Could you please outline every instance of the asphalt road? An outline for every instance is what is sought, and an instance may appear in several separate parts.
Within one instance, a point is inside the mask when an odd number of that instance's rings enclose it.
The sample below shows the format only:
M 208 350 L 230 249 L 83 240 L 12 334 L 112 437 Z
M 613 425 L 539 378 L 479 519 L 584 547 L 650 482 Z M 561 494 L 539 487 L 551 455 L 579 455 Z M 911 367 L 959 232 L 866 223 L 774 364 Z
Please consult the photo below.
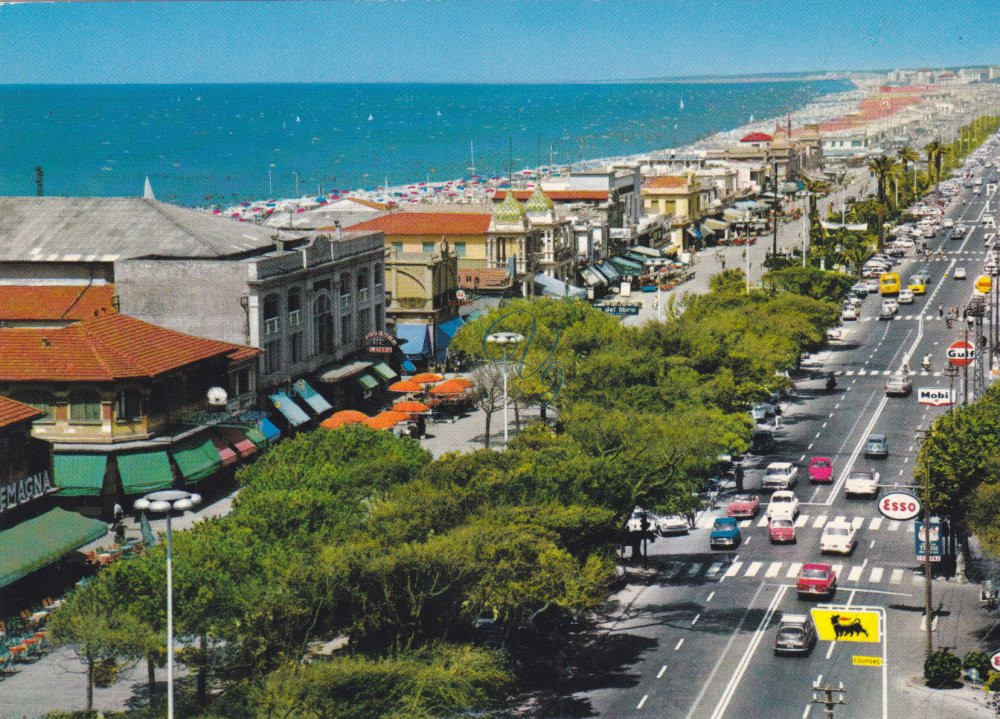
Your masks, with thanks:
M 799 718 L 822 717 L 822 706 L 810 704 L 812 682 L 845 684 L 848 706 L 838 707 L 836 717 L 882 718 L 951 715 L 972 716 L 934 703 L 907 688 L 911 678 L 920 674 L 924 650 L 922 565 L 913 556 L 913 523 L 891 521 L 878 514 L 875 500 L 845 499 L 842 484 L 851 468 L 872 467 L 881 473 L 882 493 L 914 484 L 912 469 L 919 443 L 917 429 L 926 428 L 941 409 L 918 404 L 915 397 L 885 397 L 884 382 L 908 363 L 915 387 L 947 387 L 945 347 L 964 335 L 965 323 L 958 321 L 949 330 L 936 308 L 966 305 L 985 260 L 984 234 L 996 231 L 979 223 L 987 205 L 995 212 L 1000 199 L 966 190 L 950 204 L 945 215 L 972 228 L 960 242 L 941 233 L 927 244 L 945 251 L 944 259 L 925 260 L 911 254 L 895 268 L 905 281 L 915 269 L 926 267 L 932 275 L 925 295 L 902 307 L 894 321 L 876 320 L 881 297 L 867 297 L 859 321 L 847 323 L 840 341 L 804 362 L 793 396 L 784 404 L 776 449 L 766 456 L 752 456 L 747 473 L 747 490 L 756 491 L 765 465 L 773 461 L 793 461 L 800 469 L 800 480 L 795 490 L 801 502 L 796 545 L 770 545 L 763 515 L 768 495 L 763 494 L 759 517 L 742 522 L 743 543 L 732 551 L 710 551 L 707 529 L 724 508 L 701 517 L 689 535 L 658 539 L 648 550 L 656 575 L 634 591 L 625 610 L 587 664 L 592 674 L 576 678 L 573 696 L 551 716 L 680 717 L 686 719 Z M 824 561 L 834 565 L 840 581 L 834 604 L 875 608 L 884 613 L 886 641 L 870 643 L 820 641 L 808 657 L 776 657 L 771 646 L 782 613 L 804 613 L 817 603 L 798 599 L 794 584 L 801 562 Z M 932 620 L 938 645 L 956 641 L 958 615 L 975 606 L 976 586 L 934 577 L 935 613 Z M 824 524 L 836 518 L 848 519 L 858 530 L 856 548 L 850 556 L 820 557 L 819 540 Z M 817 455 L 833 458 L 834 483 L 811 486 L 806 477 L 808 458 Z M 865 459 L 862 446 L 872 431 L 887 435 L 890 455 L 885 459 Z M 882 657 L 883 667 L 854 665 L 854 656 Z M 830 370 L 838 375 L 838 389 L 827 393 L 823 381 Z M 952 279 L 954 267 L 966 267 L 969 280 Z M 932 357 L 931 372 L 919 370 L 924 353 Z

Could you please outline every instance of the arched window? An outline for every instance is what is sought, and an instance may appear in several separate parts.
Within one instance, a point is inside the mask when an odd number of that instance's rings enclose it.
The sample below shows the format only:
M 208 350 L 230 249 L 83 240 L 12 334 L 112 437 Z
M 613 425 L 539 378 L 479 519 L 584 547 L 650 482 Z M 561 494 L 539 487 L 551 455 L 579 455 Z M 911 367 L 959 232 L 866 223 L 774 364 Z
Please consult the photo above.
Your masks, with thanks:
M 101 423 L 101 398 L 99 392 L 92 390 L 73 390 L 68 393 L 69 405 L 69 418 L 72 423 Z
M 357 286 L 358 290 L 367 289 L 369 285 L 369 272 L 368 268 L 363 268 L 358 272 L 357 279 Z
M 122 422 L 133 422 L 142 419 L 142 400 L 141 393 L 135 389 L 123 389 L 118 392 L 116 398 L 116 420 Z
M 315 354 L 332 354 L 334 346 L 334 331 L 332 305 L 329 295 L 324 293 L 317 296 L 314 303 L 313 330 Z
M 280 299 L 276 292 L 268 295 L 264 298 L 263 305 L 264 331 L 265 335 L 274 335 L 279 332 L 280 324 L 279 318 L 280 308 Z
M 24 390 L 12 393 L 12 399 L 34 407 L 44 412 L 45 415 L 35 420 L 35 422 L 44 423 L 53 423 L 55 420 L 54 415 L 55 399 L 52 393 L 44 390 Z

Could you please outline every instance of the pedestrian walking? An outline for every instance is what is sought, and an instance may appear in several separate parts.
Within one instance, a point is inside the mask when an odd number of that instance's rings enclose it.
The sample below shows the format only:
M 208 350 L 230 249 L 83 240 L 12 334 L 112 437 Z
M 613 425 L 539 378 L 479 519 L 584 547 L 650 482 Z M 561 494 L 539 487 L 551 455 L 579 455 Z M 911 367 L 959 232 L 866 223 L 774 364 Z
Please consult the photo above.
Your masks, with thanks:
M 720 257 L 721 268 L 724 270 L 725 268 L 725 259 L 724 257 Z
M 939 304 L 938 312 L 939 314 L 939 319 L 944 317 L 944 311 L 943 304 Z
M 774 430 L 779 430 L 780 428 L 780 415 L 775 414 L 774 419 L 773 426 Z

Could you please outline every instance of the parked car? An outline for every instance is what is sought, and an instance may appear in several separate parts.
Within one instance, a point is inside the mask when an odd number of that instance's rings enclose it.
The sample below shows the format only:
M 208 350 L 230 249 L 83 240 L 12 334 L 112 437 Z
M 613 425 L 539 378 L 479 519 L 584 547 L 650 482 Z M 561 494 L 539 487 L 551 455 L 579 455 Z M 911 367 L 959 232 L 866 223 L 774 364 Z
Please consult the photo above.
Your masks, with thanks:
M 751 408 L 750 413 L 752 418 L 756 421 L 760 422 L 774 417 L 778 413 L 775 405 L 768 403 L 758 403 Z
M 729 517 L 723 517 L 715 519 L 709 538 L 710 549 L 727 548 L 734 548 L 741 543 L 741 534 L 736 519 Z
M 647 531 L 654 529 L 656 520 L 660 519 L 657 514 L 639 507 L 635 507 L 626 524 L 627 531 L 632 532 L 638 532 L 642 531 L 642 522 L 644 517 L 648 523 L 647 526 Z
M 868 293 L 867 285 L 863 282 L 859 281 L 851 287 L 851 291 L 862 297 L 866 297 Z
M 827 457 L 817 456 L 811 458 L 808 467 L 809 480 L 812 482 L 823 483 L 828 483 L 832 482 L 832 460 Z
M 784 490 L 789 489 L 797 483 L 798 468 L 789 462 L 772 462 L 766 467 L 762 483 L 763 490 Z
M 777 517 L 769 520 L 768 527 L 769 540 L 772 544 L 781 543 L 796 543 L 796 531 L 794 522 L 791 518 L 783 517 Z
M 842 308 L 841 315 L 841 321 L 850 321 L 857 320 L 858 316 L 858 312 L 856 308 L 851 304 L 847 304 Z
M 794 520 L 797 516 L 799 512 L 799 501 L 794 492 L 787 490 L 781 490 L 773 493 L 767 507 L 766 514 L 767 518 L 788 517 Z
M 852 553 L 856 545 L 856 531 L 851 523 L 845 520 L 834 520 L 825 525 L 820 541 L 820 553 L 836 553 L 847 555 Z
M 773 433 L 770 430 L 762 428 L 756 428 L 753 433 L 751 446 L 749 452 L 756 454 L 765 454 L 771 451 L 775 444 Z
M 849 292 L 845 298 L 845 306 L 848 302 L 857 309 L 863 304 L 864 298 L 860 295 L 853 292 Z
M 868 288 L 869 294 L 876 293 L 879 291 L 879 279 L 877 274 L 875 277 L 871 278 L 865 280 L 867 288 Z
M 677 534 L 687 534 L 689 530 L 689 525 L 687 520 L 684 516 L 677 514 L 673 514 L 659 517 L 655 525 L 656 530 L 661 536 L 665 536 Z
M 882 434 L 870 434 L 866 442 L 864 452 L 865 456 L 869 458 L 886 458 L 888 454 L 888 449 L 887 438 Z
M 749 494 L 737 494 L 731 500 L 727 508 L 727 516 L 737 518 L 755 518 L 759 510 L 760 497 Z
M 861 496 L 873 498 L 877 496 L 879 491 L 879 486 L 880 474 L 874 470 L 870 469 L 864 470 L 853 470 L 849 475 L 845 483 L 844 490 L 846 498 Z
M 886 382 L 885 389 L 886 396 L 908 396 L 912 391 L 912 383 L 908 376 L 901 375 L 892 377 Z
M 782 616 L 773 644 L 775 654 L 809 654 L 817 643 L 817 631 L 810 616 L 803 614 L 787 614 Z
M 820 596 L 831 597 L 835 594 L 837 586 L 837 574 L 829 564 L 813 563 L 804 563 L 800 569 L 797 579 L 796 588 L 800 598 L 807 596 Z

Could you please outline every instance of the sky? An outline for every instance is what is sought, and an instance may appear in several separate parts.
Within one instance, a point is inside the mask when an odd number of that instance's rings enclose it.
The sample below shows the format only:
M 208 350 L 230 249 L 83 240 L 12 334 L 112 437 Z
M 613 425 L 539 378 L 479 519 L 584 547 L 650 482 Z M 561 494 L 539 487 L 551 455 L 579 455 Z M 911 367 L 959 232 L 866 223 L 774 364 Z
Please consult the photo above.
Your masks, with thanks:
M 288 1 L 276 2 L 73 2 L 0 4 L 0 83 L 384 82 L 527 82 L 604 81 L 661 77 L 1000 64 L 1000 2 L 996 0 L 822 0 L 348 0 Z

